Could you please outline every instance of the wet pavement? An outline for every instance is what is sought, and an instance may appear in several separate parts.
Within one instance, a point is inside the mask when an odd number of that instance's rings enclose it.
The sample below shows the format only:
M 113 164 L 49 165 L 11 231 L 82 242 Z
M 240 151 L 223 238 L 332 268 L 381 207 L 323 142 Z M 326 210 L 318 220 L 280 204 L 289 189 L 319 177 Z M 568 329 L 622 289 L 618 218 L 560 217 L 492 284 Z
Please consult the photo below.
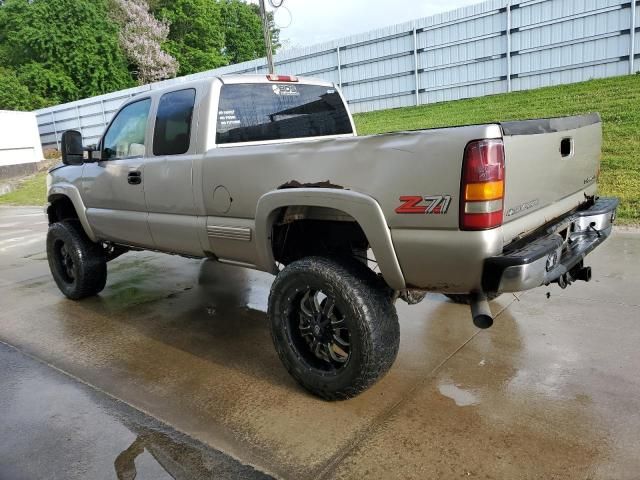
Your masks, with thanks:
M 266 479 L 270 477 L 202 444 L 129 406 L 61 372 L 0 342 L 0 364 L 4 365 L 0 373 L 0 414 L 0 478 L 13 480 L 52 479 L 107 479 L 132 480 L 136 478 L 160 479 L 227 478 Z
M 640 477 L 640 297 L 640 232 L 620 230 L 589 257 L 595 280 L 562 290 L 554 286 L 516 296 L 505 294 L 491 305 L 497 316 L 494 328 L 480 332 L 472 325 L 467 307 L 455 305 L 436 294 L 414 307 L 398 303 L 402 344 L 395 366 L 383 380 L 356 399 L 330 404 L 307 394 L 287 375 L 272 347 L 265 311 L 271 275 L 206 262 L 146 252 L 130 253 L 110 262 L 107 286 L 100 296 L 77 303 L 62 298 L 49 274 L 44 249 L 45 220 L 38 209 L 0 209 L 0 350 L 0 362 L 9 366 L 0 377 L 0 478 L 74 478 L 63 465 L 79 465 L 74 475 L 83 478 L 116 478 L 116 458 L 123 464 L 148 465 L 149 473 L 136 478 L 162 478 L 165 457 L 185 474 L 173 478 L 207 478 L 210 471 L 215 478 L 245 478 L 251 467 L 281 478 L 519 478 L 636 479 Z M 162 433 L 161 454 L 154 455 L 154 432 Z M 38 464 L 47 466 L 51 475 L 39 477 Z

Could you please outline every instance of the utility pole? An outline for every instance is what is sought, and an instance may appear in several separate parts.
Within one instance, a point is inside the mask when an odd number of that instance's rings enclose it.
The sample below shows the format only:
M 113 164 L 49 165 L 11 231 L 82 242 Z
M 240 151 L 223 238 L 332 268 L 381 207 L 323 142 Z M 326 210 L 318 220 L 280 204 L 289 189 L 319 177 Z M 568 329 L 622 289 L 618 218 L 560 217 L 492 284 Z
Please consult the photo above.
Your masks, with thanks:
M 259 0 L 260 12 L 262 20 L 265 45 L 266 49 L 268 68 L 270 74 L 274 73 L 273 55 L 272 50 L 272 45 L 270 33 L 269 22 L 265 5 L 265 0 Z

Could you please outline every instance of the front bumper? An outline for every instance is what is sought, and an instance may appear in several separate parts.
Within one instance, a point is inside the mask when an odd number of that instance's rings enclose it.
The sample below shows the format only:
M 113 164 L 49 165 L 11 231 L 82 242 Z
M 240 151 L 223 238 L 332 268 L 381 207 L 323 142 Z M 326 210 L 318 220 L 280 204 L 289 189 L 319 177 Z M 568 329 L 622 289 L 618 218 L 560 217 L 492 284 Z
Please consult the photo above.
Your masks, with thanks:
M 564 218 L 546 226 L 539 232 L 516 242 L 501 255 L 488 258 L 485 262 L 483 273 L 483 290 L 487 292 L 516 292 L 534 288 L 564 279 L 571 270 L 582 265 L 583 258 L 610 236 L 619 202 L 617 198 L 598 198 L 587 208 L 579 210 Z

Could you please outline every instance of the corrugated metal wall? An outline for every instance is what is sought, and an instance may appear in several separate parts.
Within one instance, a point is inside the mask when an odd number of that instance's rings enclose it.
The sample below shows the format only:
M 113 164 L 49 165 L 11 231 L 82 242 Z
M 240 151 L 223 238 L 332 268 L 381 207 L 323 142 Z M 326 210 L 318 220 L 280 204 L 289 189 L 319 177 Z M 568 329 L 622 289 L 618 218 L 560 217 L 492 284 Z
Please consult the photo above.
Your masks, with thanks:
M 640 0 L 490 0 L 476 5 L 298 50 L 283 52 L 275 57 L 276 72 L 318 77 L 340 84 L 353 112 L 360 112 L 438 102 L 626 74 L 640 70 Z M 37 114 L 42 143 L 45 148 L 55 148 L 63 131 L 71 128 L 81 130 L 86 143 L 95 143 L 109 120 L 122 102 L 136 93 L 202 77 L 233 73 L 266 73 L 265 60 L 261 59 L 40 110 Z

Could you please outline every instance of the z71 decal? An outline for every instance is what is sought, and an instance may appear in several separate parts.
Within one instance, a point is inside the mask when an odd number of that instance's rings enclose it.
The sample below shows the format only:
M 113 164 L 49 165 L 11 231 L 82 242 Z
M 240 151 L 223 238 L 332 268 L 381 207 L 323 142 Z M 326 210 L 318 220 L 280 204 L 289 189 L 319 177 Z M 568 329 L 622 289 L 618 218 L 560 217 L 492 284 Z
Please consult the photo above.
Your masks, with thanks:
M 395 209 L 396 214 L 446 214 L 451 202 L 451 195 L 435 195 L 433 196 L 402 196 L 398 199 L 404 203 Z

